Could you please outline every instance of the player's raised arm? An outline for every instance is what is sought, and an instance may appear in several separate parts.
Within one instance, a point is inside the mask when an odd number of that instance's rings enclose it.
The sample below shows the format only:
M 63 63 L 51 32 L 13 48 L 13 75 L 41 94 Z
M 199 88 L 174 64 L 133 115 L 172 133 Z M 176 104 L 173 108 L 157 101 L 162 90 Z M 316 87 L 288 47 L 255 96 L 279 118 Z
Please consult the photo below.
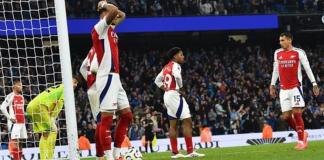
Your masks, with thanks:
M 155 79 L 155 81 L 154 81 L 157 86 L 163 90 L 165 89 L 163 83 L 163 69 L 157 76 Z
M 111 4 L 109 4 L 105 1 L 107 0 L 103 0 L 98 3 L 98 10 L 100 14 L 100 17 L 102 15 L 104 16 L 104 20 L 105 20 L 107 24 L 111 24 L 112 22 L 117 16 L 119 12 L 118 13 L 118 9 L 115 5 Z M 105 14 L 101 14 L 103 12 L 105 12 Z
M 126 16 L 126 15 L 123 11 L 119 10 L 118 9 L 118 13 L 114 20 L 112 22 L 113 25 L 117 26 L 122 22 L 125 20 Z
M 304 68 L 307 75 L 313 86 L 313 91 L 315 96 L 318 96 L 319 94 L 319 89 L 316 82 L 314 75 L 312 71 L 307 57 L 305 51 L 302 50 L 298 52 L 299 56 L 299 59 L 303 67 Z
M 99 35 L 100 36 L 104 34 L 106 29 L 107 29 L 110 24 L 111 26 L 112 21 L 117 17 L 118 12 L 118 8 L 112 4 L 108 4 L 105 0 L 99 1 L 97 11 L 99 12 L 101 20 L 95 25 L 95 29 L 96 31 Z
M 279 77 L 278 64 L 277 56 L 277 52 L 275 52 L 274 57 L 273 69 L 271 82 L 270 87 L 270 96 L 274 98 L 276 97 L 275 85 Z

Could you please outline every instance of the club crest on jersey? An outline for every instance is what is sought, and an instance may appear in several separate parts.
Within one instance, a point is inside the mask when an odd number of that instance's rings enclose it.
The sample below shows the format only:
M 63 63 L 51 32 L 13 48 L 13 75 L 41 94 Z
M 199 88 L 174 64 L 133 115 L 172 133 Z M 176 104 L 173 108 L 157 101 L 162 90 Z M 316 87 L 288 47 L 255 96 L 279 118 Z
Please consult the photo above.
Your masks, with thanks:
M 290 58 L 295 58 L 295 55 L 291 55 Z
M 117 34 L 113 31 L 111 33 L 111 37 L 113 37 L 115 43 L 118 43 L 118 38 Z

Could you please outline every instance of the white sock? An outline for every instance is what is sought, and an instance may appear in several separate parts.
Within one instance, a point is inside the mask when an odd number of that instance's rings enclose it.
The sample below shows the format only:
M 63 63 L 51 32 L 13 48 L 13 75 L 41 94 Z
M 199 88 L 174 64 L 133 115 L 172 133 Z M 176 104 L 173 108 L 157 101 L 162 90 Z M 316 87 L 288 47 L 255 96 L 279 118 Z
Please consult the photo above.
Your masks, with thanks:
M 113 155 L 115 159 L 119 158 L 121 155 L 121 148 L 119 148 L 115 147 L 113 150 Z
M 112 150 L 108 150 L 104 151 L 105 156 L 108 160 L 113 159 L 114 159 L 112 154 Z

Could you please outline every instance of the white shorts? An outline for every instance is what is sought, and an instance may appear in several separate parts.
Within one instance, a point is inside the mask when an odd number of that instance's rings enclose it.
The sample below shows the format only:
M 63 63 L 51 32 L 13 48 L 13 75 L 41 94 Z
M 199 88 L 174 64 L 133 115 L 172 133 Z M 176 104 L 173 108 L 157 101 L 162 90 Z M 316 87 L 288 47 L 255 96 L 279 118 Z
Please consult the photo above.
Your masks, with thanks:
M 103 77 L 97 76 L 97 78 L 96 85 L 99 97 L 99 110 L 102 112 L 113 112 L 116 110 L 121 110 L 129 107 L 129 102 L 125 91 L 123 87 L 122 86 L 119 74 L 115 73 L 111 73 L 107 76 Z
M 99 110 L 99 98 L 96 86 L 96 84 L 93 84 L 88 90 L 87 92 L 90 105 L 94 120 L 95 119 L 97 119 L 97 117 L 100 111 Z
M 11 133 L 11 139 L 27 139 L 27 132 L 25 124 L 20 124 L 14 123 L 16 124 L 12 124 L 10 129 Z
M 178 119 L 182 120 L 188 118 L 192 117 L 191 116 L 190 112 L 189 107 L 185 99 L 176 91 L 170 90 L 172 91 L 165 92 L 164 97 L 164 103 L 167 109 L 168 117 L 169 115 L 170 120 L 174 119 Z
M 285 90 L 281 89 L 280 92 L 280 96 L 279 94 L 281 107 L 282 112 L 284 112 L 292 110 L 293 107 L 303 107 L 305 106 L 305 102 L 303 96 L 303 92 L 301 88 L 302 87 L 296 87 L 294 88 Z

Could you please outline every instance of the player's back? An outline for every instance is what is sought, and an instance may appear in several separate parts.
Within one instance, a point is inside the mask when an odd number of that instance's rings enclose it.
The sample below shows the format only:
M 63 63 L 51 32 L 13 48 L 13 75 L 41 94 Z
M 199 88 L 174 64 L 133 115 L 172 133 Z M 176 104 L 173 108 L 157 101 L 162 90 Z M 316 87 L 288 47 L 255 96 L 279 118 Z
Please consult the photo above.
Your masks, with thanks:
M 64 99 L 64 91 L 63 93 L 64 88 L 63 84 L 59 84 L 46 89 L 46 90 L 42 92 L 31 101 L 30 104 L 37 105 L 45 105 L 49 107 L 53 107 L 54 104 L 54 107 L 58 100 L 63 99 Z
M 176 81 L 174 75 L 174 68 L 176 64 L 176 63 L 172 61 L 171 60 L 168 64 L 163 67 L 163 83 L 165 90 L 166 91 L 175 90 L 179 89 L 179 88 L 176 83 Z

